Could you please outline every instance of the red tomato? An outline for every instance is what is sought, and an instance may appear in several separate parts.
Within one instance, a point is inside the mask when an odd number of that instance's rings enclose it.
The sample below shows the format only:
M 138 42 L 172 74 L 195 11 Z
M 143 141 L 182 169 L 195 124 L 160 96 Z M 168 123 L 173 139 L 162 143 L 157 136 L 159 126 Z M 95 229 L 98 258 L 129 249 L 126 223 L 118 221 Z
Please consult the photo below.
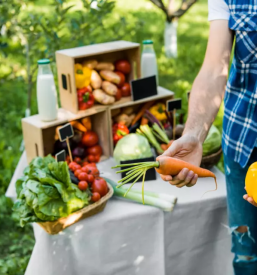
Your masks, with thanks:
M 90 167 L 92 168 L 88 168 L 90 169 L 88 174 L 90 174 L 94 176 L 99 176 L 99 170 L 95 167 Z
M 89 166 L 91 166 L 96 167 L 96 163 L 90 163 Z
M 81 166 L 79 164 L 75 164 L 77 165 L 74 165 L 75 170 L 81 169 Z
M 98 136 L 95 132 L 91 131 L 89 131 L 85 133 L 84 134 L 82 138 L 82 141 L 81 141 L 83 145 L 89 147 L 97 144 L 98 142 Z
M 120 79 L 120 83 L 116 86 L 121 87 L 122 87 L 125 82 L 125 76 L 122 72 L 116 71 L 115 72 L 118 76 L 119 74 Z
M 88 179 L 88 174 L 86 172 L 82 172 L 78 175 L 78 179 L 81 181 L 87 181 Z
M 98 155 L 102 155 L 102 149 L 100 145 L 94 145 L 96 146 L 92 146 L 88 148 L 87 149 L 87 154 L 90 155 L 95 155 L 93 156 Z
M 130 73 L 131 69 L 131 67 L 130 63 L 126 60 L 120 60 L 115 63 L 115 68 L 116 70 L 121 72 L 125 74 L 126 74 Z
M 85 166 L 81 168 L 81 171 L 84 172 L 88 173 L 88 171 L 87 166 L 86 168 Z
M 108 193 L 108 187 L 106 181 L 102 178 L 98 177 L 97 179 L 96 177 L 91 187 L 92 189 L 93 194 L 94 192 L 98 192 L 102 198 L 104 196 Z
M 71 171 L 75 171 L 76 169 L 77 164 L 74 162 L 70 162 L 69 167 Z
M 75 161 L 78 165 L 81 161 L 81 158 L 77 157 L 75 157 L 74 159 L 74 163 Z
M 88 176 L 88 181 L 89 183 L 93 183 L 94 179 L 94 176 L 90 174 Z
M 74 174 L 78 179 L 79 174 L 83 171 L 81 169 L 77 169 L 77 171 L 76 169 Z
M 115 96 L 115 100 L 117 101 L 121 99 L 122 95 L 121 90 L 119 87 Z
M 80 181 L 78 184 L 78 188 L 83 191 L 87 189 L 88 187 L 88 183 L 85 181 Z
M 96 161 L 95 159 L 95 156 L 93 155 L 88 155 L 88 160 L 91 164 L 92 163 Z
M 131 91 L 130 84 L 128 83 L 123 83 L 125 84 L 121 87 L 121 91 L 122 97 L 126 97 L 131 95 Z
M 86 165 L 89 163 L 85 161 L 82 163 L 82 167 L 86 166 Z
M 95 202 L 99 200 L 100 200 L 101 197 L 99 193 L 97 192 L 93 192 L 91 197 L 91 201 Z

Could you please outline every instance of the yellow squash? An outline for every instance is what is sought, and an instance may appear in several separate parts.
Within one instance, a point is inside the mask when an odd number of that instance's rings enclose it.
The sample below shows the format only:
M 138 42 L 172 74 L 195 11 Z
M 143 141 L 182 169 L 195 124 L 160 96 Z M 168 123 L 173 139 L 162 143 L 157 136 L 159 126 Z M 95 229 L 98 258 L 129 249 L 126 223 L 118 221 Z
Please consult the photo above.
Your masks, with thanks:
M 245 180 L 245 188 L 247 192 L 248 196 L 249 196 L 253 198 L 256 203 L 257 201 L 257 162 L 254 162 L 249 168 L 247 172 L 247 174 Z

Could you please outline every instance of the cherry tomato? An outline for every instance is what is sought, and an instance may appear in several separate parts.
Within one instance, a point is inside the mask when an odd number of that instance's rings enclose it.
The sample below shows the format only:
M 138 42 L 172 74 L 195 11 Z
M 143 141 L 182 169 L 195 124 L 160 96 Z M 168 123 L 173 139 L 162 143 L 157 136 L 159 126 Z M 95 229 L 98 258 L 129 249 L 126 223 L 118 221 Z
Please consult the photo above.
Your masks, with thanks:
M 87 189 L 88 187 L 88 183 L 85 181 L 80 181 L 78 184 L 78 188 L 83 191 Z
M 78 165 L 81 161 L 81 158 L 77 157 L 75 157 L 74 159 L 74 163 L 75 161 Z
M 115 64 L 115 68 L 116 70 L 121 72 L 125 74 L 126 74 L 130 73 L 131 69 L 131 67 L 130 63 L 126 60 L 118 60 Z
M 117 92 L 115 96 L 115 100 L 117 101 L 120 100 L 122 96 L 121 89 L 119 88 L 118 87 Z
M 122 97 L 126 97 L 131 95 L 131 91 L 130 84 L 128 83 L 124 83 L 124 84 L 121 88 Z
M 94 176 L 92 174 L 88 174 L 88 181 L 89 183 L 93 183 L 94 179 Z
M 125 82 L 125 76 L 122 72 L 116 71 L 115 72 L 118 76 L 119 74 L 120 79 L 120 83 L 116 86 L 121 87 L 122 87 Z
M 75 164 L 77 165 L 74 165 L 74 171 L 82 168 L 81 167 L 79 164 Z
M 86 166 L 86 165 L 89 163 L 85 161 L 82 163 L 82 167 Z
M 87 150 L 87 154 L 90 155 L 95 155 L 93 156 L 98 155 L 102 155 L 102 149 L 100 145 L 93 145 L 95 146 L 88 147 Z
M 76 165 L 78 165 L 74 162 L 70 162 L 69 167 L 71 171 L 75 171 L 76 169 Z
M 93 192 L 91 197 L 91 201 L 95 202 L 99 200 L 100 200 L 101 197 L 99 193 L 97 192 Z
M 88 173 L 88 171 L 87 166 L 86 168 L 85 166 L 81 168 L 81 171 L 84 172 Z
M 97 167 L 96 164 L 97 163 L 90 163 L 89 166 Z
M 98 140 L 98 136 L 95 132 L 91 131 L 89 131 L 85 133 L 84 134 L 82 138 L 82 141 L 81 141 L 84 146 L 92 146 L 97 144 L 99 139 Z
M 88 174 L 86 172 L 82 172 L 78 175 L 78 179 L 81 181 L 87 181 L 88 179 Z
M 75 169 L 74 175 L 78 178 L 79 175 L 82 171 L 82 169 L 77 169 L 76 171 Z
M 96 168 L 92 168 L 94 167 L 90 168 L 88 169 L 90 169 L 88 174 L 90 174 L 94 176 L 99 176 L 99 170 Z
M 94 192 L 98 192 L 102 198 L 104 196 L 108 193 L 108 186 L 106 182 L 103 178 L 99 177 L 96 177 L 91 187 L 92 189 L 93 194 Z

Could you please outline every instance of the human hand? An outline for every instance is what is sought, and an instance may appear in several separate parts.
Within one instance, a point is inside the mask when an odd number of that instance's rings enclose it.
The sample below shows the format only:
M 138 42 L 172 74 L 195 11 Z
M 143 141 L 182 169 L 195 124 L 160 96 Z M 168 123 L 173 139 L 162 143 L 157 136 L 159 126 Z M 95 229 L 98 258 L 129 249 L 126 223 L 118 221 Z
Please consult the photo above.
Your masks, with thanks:
M 180 138 L 172 143 L 172 145 L 162 154 L 165 156 L 173 157 L 190 163 L 194 165 L 199 166 L 201 162 L 202 156 L 202 145 L 198 138 L 192 135 L 186 134 Z M 191 187 L 195 185 L 198 179 L 198 175 L 186 168 L 183 168 L 179 174 L 175 176 L 167 175 L 160 175 L 164 181 L 169 181 L 170 184 L 180 188 L 184 186 Z
M 244 199 L 254 206 L 257 207 L 257 203 L 254 201 L 252 197 L 249 197 L 246 193 L 243 197 Z

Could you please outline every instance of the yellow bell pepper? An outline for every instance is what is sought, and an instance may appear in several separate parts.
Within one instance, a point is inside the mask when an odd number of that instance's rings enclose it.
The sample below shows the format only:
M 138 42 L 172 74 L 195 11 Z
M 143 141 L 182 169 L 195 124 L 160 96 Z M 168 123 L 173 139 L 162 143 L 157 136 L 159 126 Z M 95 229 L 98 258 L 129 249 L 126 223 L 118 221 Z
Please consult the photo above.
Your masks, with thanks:
M 249 168 L 247 172 L 247 174 L 245 180 L 245 188 L 247 192 L 248 196 L 252 197 L 255 202 L 257 203 L 257 162 L 254 162 Z
M 84 74 L 82 65 L 77 63 L 76 65 L 75 63 L 75 77 L 76 87 L 77 89 L 81 89 L 81 88 L 85 87 L 86 76 Z
M 162 103 L 157 103 L 157 104 L 153 106 L 150 108 L 150 112 L 160 121 L 167 119 L 165 112 L 166 108 L 164 104 Z
M 83 73 L 86 78 L 85 80 L 84 87 L 88 87 L 86 86 L 90 85 L 90 83 L 92 71 L 91 69 L 85 66 L 83 66 Z

